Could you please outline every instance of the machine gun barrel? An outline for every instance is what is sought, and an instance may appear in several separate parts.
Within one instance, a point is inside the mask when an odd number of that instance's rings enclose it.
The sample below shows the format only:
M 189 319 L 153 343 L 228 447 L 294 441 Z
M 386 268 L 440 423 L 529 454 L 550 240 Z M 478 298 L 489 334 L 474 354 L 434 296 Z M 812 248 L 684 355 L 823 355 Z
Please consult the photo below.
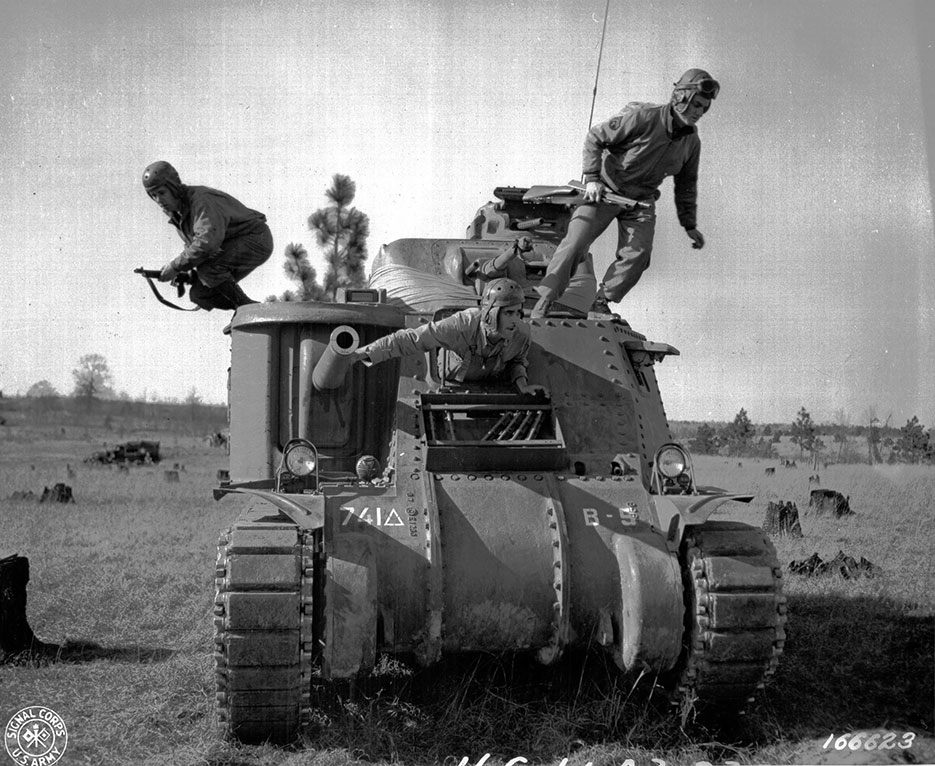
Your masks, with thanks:
M 584 184 L 576 181 L 570 181 L 565 186 L 534 186 L 528 189 L 522 198 L 527 202 L 547 202 L 578 206 L 584 203 Z M 651 207 L 651 203 L 643 201 L 634 200 L 606 189 L 601 200 L 618 206 L 626 210 Z
M 156 279 L 158 280 L 161 275 L 161 270 L 157 269 L 146 269 L 141 267 L 134 270 L 134 273 L 139 274 L 148 279 Z M 191 282 L 191 276 L 189 272 L 180 272 L 173 278 L 172 283 L 178 285 L 182 285 Z
M 354 354 L 359 346 L 360 340 L 357 331 L 349 325 L 342 325 L 337 327 L 332 331 L 329 342 L 312 372 L 312 384 L 316 391 L 332 390 L 341 386 L 346 378 L 347 372 L 353 364 L 355 360 Z

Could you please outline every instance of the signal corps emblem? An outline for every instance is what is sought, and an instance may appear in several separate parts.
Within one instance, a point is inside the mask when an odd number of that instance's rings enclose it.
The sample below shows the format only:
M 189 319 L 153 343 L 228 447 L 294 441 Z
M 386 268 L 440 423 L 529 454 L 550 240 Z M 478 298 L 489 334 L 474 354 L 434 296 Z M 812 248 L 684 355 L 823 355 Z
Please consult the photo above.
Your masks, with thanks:
M 67 746 L 67 729 L 63 719 L 52 710 L 43 706 L 33 706 L 22 709 L 11 717 L 4 730 L 4 744 L 6 752 L 15 763 L 24 766 L 50 766 L 60 760 Z

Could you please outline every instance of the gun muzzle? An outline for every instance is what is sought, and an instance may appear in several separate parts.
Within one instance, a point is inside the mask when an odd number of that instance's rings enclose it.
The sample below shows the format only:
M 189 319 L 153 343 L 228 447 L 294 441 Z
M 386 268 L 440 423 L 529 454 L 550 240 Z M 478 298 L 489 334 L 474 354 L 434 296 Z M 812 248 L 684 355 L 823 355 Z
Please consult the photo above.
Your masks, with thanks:
M 329 342 L 312 372 L 312 385 L 316 391 L 332 390 L 341 386 L 346 378 L 347 372 L 354 362 L 355 358 L 353 354 L 358 349 L 360 342 L 359 335 L 353 327 L 346 325 L 342 325 L 337 327 L 332 331 Z

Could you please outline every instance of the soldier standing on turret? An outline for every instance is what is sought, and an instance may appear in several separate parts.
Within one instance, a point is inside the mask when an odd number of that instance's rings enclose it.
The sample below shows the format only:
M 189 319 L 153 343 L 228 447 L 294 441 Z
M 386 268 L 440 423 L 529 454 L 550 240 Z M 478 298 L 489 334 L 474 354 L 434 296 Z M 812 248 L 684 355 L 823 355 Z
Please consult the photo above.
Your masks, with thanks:
M 583 173 L 586 184 L 585 203 L 577 207 L 569 223 L 567 234 L 556 250 L 538 289 L 541 296 L 531 314 L 532 319 L 547 316 L 552 303 L 561 297 L 577 264 L 586 257 L 590 246 L 615 218 L 618 225 L 618 241 L 616 254 L 597 292 L 591 311 L 592 318 L 612 318 L 608 302 L 618 302 L 633 288 L 650 263 L 655 227 L 655 202 L 660 196 L 659 187 L 666 176 L 674 176 L 675 203 L 679 220 L 696 250 L 704 247 L 704 238 L 696 226 L 696 206 L 700 143 L 695 125 L 718 95 L 720 84 L 702 69 L 688 69 L 674 86 L 670 102 L 664 105 L 632 103 L 612 119 L 591 128 L 586 136 L 583 154 Z M 605 189 L 650 205 L 626 211 L 602 200 Z
M 273 251 L 273 239 L 264 215 L 245 206 L 229 194 L 203 186 L 189 186 L 182 184 L 178 172 L 167 161 L 157 161 L 146 167 L 142 179 L 144 188 L 151 199 L 158 204 L 185 243 L 182 253 L 163 267 L 159 277 L 161 281 L 172 281 L 180 272 L 193 271 L 189 296 L 192 302 L 206 310 L 215 309 L 234 310 L 240 306 L 257 302 L 248 297 L 237 283 L 268 259 Z

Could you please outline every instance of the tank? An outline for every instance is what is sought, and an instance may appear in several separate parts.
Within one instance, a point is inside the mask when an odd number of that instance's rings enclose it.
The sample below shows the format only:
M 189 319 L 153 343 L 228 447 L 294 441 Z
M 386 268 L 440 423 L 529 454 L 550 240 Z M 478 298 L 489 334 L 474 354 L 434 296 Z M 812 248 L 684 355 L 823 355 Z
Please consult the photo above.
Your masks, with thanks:
M 500 383 L 453 383 L 440 372 L 443 350 L 369 366 L 350 364 L 352 350 L 400 328 L 412 327 L 477 303 L 485 280 L 506 274 L 523 285 L 529 309 L 537 297 L 535 288 L 567 226 L 572 204 L 558 192 L 534 193 L 531 187 L 500 187 L 477 213 L 461 239 L 402 239 L 383 246 L 374 261 L 370 288 L 343 291 L 336 303 L 267 303 L 240 307 L 230 324 L 230 479 L 214 490 L 217 498 L 236 494 L 246 499 L 237 522 L 221 534 L 218 546 L 215 615 L 218 717 L 222 734 L 246 741 L 290 741 L 311 718 L 311 682 L 363 678 L 385 654 L 428 668 L 446 655 L 471 652 L 526 652 L 548 667 L 573 648 L 607 652 L 621 673 L 648 671 L 670 679 L 673 698 L 693 706 L 742 711 L 777 665 L 784 643 L 785 608 L 779 563 L 767 535 L 756 526 L 710 518 L 724 502 L 750 502 L 752 496 L 701 486 L 687 449 L 673 440 L 655 376 L 655 365 L 679 351 L 636 332 L 625 320 L 589 320 L 585 311 L 596 288 L 591 263 L 583 263 L 555 316 L 531 321 L 530 382 L 547 386 L 549 397 L 521 395 Z

